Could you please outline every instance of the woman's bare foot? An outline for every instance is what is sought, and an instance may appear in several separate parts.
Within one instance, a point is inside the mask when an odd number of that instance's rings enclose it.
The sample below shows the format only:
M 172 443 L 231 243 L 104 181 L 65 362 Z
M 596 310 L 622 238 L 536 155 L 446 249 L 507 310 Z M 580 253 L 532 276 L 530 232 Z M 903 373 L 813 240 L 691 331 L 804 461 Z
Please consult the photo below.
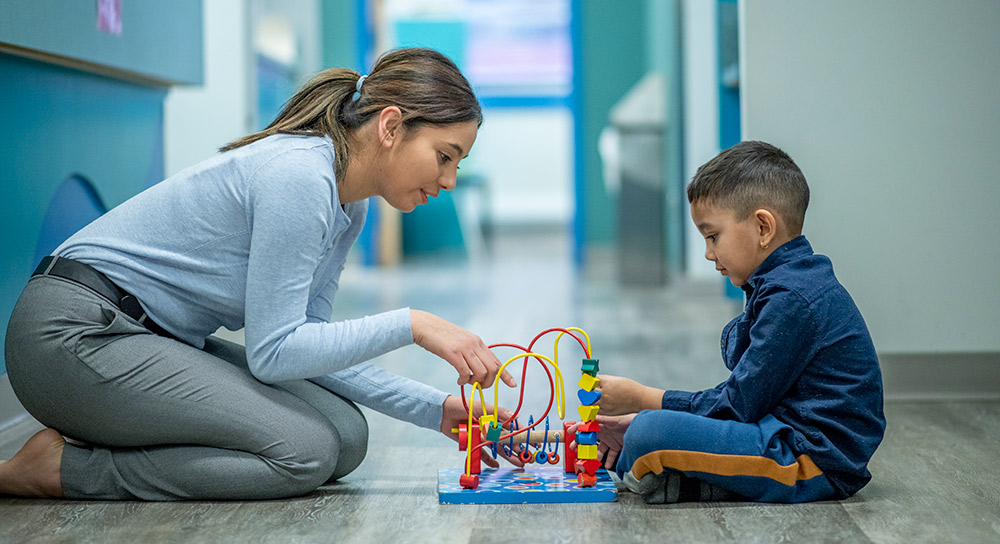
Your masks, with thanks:
M 19 451 L 8 461 L 0 462 L 0 495 L 13 495 L 27 497 L 61 498 L 63 496 L 60 473 L 62 455 L 65 444 L 63 437 L 53 429 L 44 429 L 31 437 Z

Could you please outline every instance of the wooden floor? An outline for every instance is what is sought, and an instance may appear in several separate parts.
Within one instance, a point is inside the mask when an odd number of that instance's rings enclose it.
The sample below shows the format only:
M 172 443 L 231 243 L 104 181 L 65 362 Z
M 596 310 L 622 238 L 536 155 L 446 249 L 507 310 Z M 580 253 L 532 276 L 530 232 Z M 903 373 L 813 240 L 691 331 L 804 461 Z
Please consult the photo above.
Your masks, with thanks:
M 440 505 L 436 493 L 439 468 L 460 467 L 464 460 L 455 443 L 439 435 L 367 411 L 373 434 L 368 457 L 355 474 L 302 498 L 280 501 L 159 503 L 58 501 L 0 498 L 0 543 L 42 542 L 365 542 L 680 542 L 731 543 L 776 542 L 979 543 L 1000 542 L 1000 402 L 888 402 L 886 407 L 889 424 L 886 438 L 871 464 L 874 481 L 850 500 L 799 505 L 714 503 L 650 506 L 625 491 L 615 503 L 492 506 Z M 564 237 L 515 235 L 496 238 L 491 260 L 475 263 L 428 260 L 389 270 L 347 269 L 336 308 L 337 316 L 353 317 L 406 305 L 435 312 L 480 334 L 488 342 L 524 343 L 549 326 L 580 326 L 589 332 L 603 372 L 620 374 L 665 387 L 689 389 L 712 387 L 726 376 L 718 351 L 720 329 L 740 308 L 720 295 L 720 282 L 675 281 L 667 288 L 623 288 L 613 280 L 613 257 L 581 274 L 570 266 Z M 450 369 L 415 346 L 382 357 L 380 365 L 458 394 Z M 8 458 L 39 425 L 30 419 L 0 431 L 0 458 Z M 528 413 L 542 410 L 549 397 L 545 377 L 528 373 Z M 579 357 L 565 341 L 560 357 Z M 551 352 L 552 340 L 542 340 L 539 350 Z M 510 404 L 513 398 L 505 391 L 500 402 Z

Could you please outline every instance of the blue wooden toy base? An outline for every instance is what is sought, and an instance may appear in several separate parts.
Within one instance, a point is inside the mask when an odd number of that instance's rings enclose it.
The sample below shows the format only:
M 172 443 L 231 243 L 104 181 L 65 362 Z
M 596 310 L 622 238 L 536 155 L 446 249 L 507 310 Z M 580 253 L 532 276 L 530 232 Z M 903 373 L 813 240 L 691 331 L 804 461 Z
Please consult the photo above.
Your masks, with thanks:
M 561 466 L 544 467 L 530 466 L 526 468 L 506 467 L 495 469 L 484 468 L 479 476 L 479 486 L 475 489 L 464 489 L 459 482 L 459 478 L 465 471 L 461 469 L 439 469 L 439 504 L 501 504 L 610 502 L 617 500 L 617 488 L 605 469 L 597 470 L 595 487 L 582 488 L 577 486 L 576 474 L 565 472 Z

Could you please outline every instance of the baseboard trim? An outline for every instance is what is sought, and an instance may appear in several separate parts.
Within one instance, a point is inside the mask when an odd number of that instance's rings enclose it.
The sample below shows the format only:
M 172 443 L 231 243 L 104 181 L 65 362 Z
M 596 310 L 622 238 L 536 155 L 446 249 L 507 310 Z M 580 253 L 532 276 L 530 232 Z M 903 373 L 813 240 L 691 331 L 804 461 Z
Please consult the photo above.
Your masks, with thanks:
M 893 400 L 1000 400 L 1000 353 L 906 353 L 902 354 L 879 354 L 886 399 Z
M 17 399 L 10 385 L 8 374 L 0 374 L 0 431 L 16 424 L 30 417 L 23 407 Z

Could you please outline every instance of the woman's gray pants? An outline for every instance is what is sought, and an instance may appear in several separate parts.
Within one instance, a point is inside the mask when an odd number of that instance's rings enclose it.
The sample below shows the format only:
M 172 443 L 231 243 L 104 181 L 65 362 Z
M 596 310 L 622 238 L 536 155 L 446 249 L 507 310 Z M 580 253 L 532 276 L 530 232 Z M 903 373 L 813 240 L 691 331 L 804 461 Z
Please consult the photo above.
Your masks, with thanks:
M 38 421 L 72 439 L 63 452 L 61 473 L 65 498 L 167 500 L 192 499 L 269 499 L 302 495 L 355 469 L 365 456 L 369 427 L 355 404 L 304 379 L 271 385 L 257 381 L 248 370 L 244 347 L 211 336 L 201 351 L 180 341 L 153 334 L 92 290 L 58 277 L 40 276 L 29 281 L 12 314 L 6 337 L 5 354 L 10 383 L 21 403 Z

